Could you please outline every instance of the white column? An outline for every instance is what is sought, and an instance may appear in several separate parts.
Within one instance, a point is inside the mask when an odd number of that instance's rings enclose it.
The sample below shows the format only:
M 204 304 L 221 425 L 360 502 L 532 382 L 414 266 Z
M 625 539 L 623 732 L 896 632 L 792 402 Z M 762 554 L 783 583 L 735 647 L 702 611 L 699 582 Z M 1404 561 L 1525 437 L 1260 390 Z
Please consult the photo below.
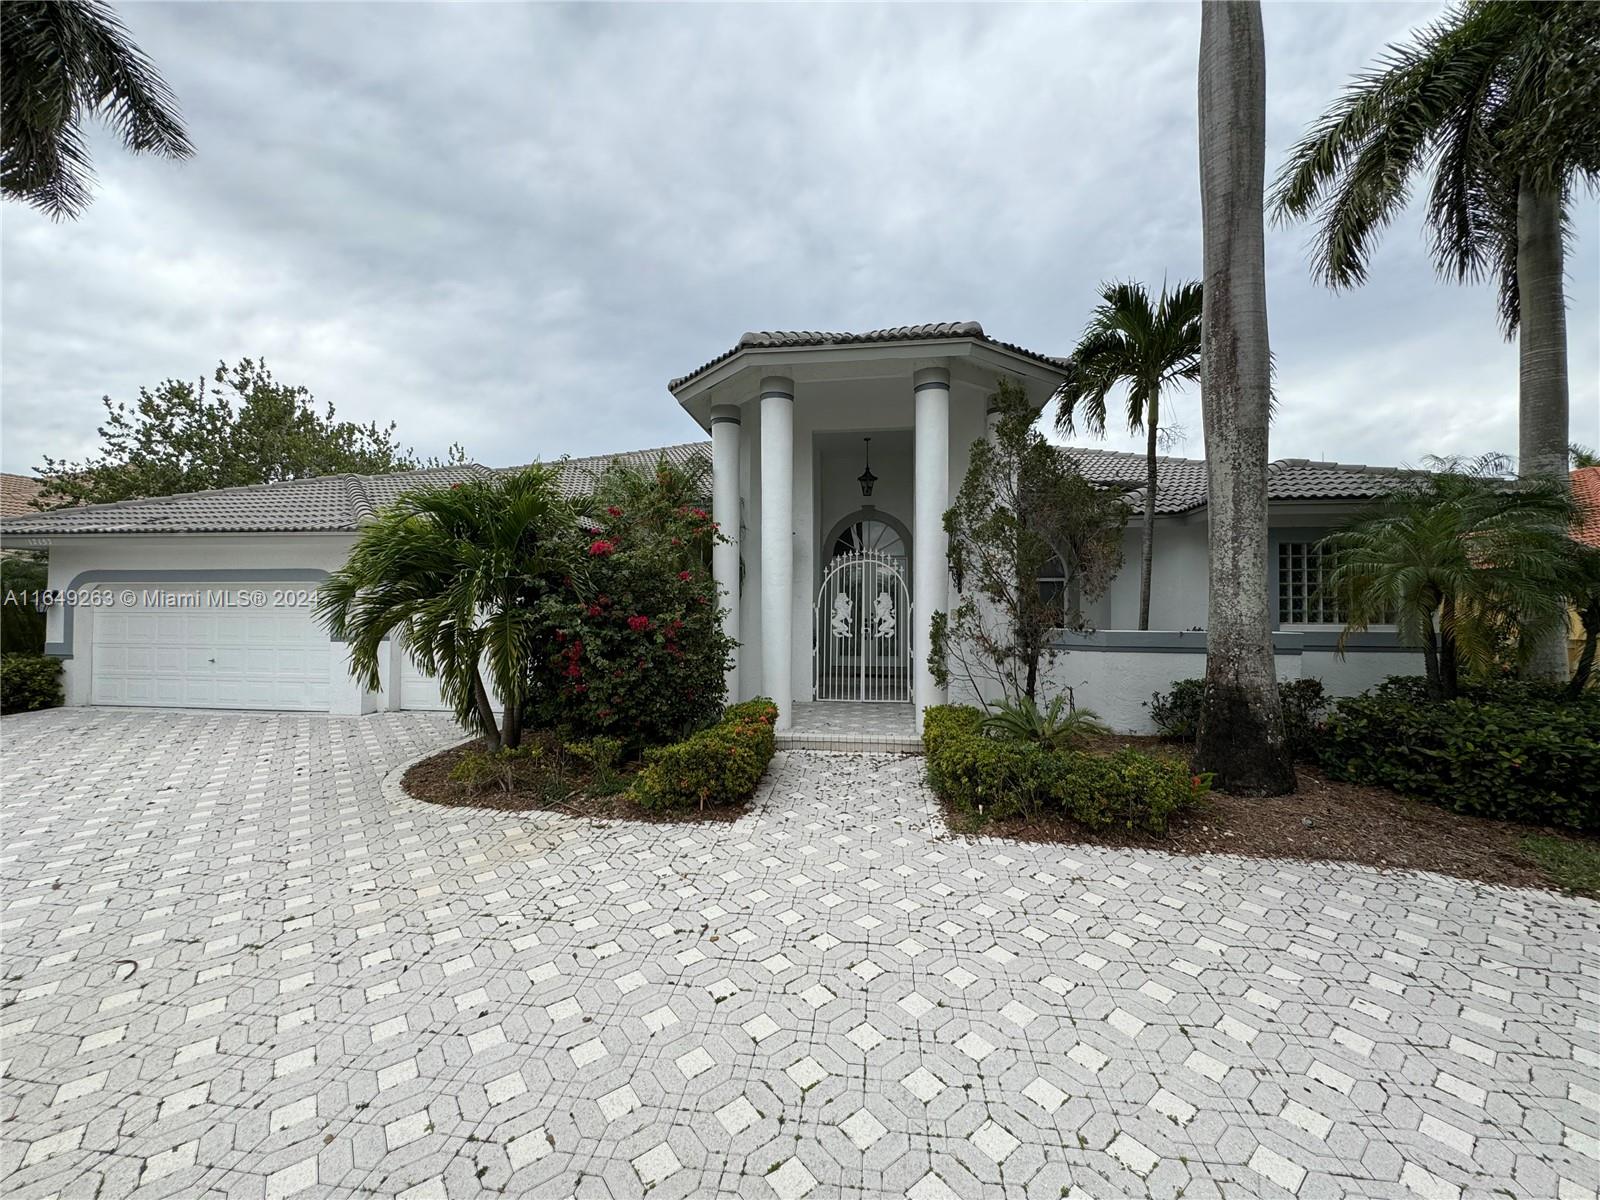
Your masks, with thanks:
M 788 729 L 792 718 L 793 596 L 793 381 L 782 377 L 766 377 L 761 382 L 760 462 L 762 482 L 761 523 L 761 590 L 763 687 L 779 708 L 778 729 Z
M 927 662 L 933 613 L 948 608 L 947 540 L 942 519 L 949 503 L 949 372 L 942 368 L 923 368 L 914 373 L 915 454 L 914 467 L 913 588 L 915 635 L 913 646 L 914 703 L 919 731 L 925 707 L 944 703 L 944 691 L 937 686 Z
M 736 405 L 716 405 L 711 410 L 713 489 L 713 517 L 725 541 L 718 543 L 713 550 L 713 576 L 724 608 L 723 629 L 736 644 L 740 637 L 740 518 L 739 473 L 741 433 L 740 410 Z M 739 701 L 738 666 L 740 651 L 736 646 L 732 665 L 725 676 L 729 703 Z

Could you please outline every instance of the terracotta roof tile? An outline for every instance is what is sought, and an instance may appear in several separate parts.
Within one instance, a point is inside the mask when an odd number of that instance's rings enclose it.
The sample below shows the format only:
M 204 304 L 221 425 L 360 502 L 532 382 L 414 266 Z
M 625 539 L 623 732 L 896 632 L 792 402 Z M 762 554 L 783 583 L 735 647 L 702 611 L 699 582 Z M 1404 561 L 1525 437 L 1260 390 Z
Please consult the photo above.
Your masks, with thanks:
M 1571 479 L 1574 499 L 1584 511 L 1584 519 L 1574 535 L 1576 540 L 1600 549 L 1600 467 L 1588 467 L 1571 471 Z

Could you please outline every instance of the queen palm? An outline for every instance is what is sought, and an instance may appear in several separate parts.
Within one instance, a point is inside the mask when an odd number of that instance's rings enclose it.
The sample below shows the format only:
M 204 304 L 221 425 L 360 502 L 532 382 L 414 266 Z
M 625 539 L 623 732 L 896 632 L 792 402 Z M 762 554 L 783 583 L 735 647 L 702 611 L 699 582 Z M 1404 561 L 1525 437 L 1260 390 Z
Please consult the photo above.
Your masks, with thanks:
M 1454 698 L 1462 669 L 1483 672 L 1492 668 L 1509 643 L 1514 653 L 1529 654 L 1542 631 L 1564 629 L 1578 546 L 1566 535 L 1576 516 L 1575 506 L 1559 482 L 1543 477 L 1513 482 L 1502 475 L 1504 459 L 1489 455 L 1473 463 L 1435 459 L 1436 473 L 1400 485 L 1349 526 L 1322 541 L 1329 564 L 1323 586 L 1347 608 L 1345 636 L 1392 620 L 1402 640 L 1423 649 L 1429 693 L 1437 698 Z
M 1121 282 L 1102 286 L 1101 299 L 1071 357 L 1067 382 L 1058 391 L 1057 429 L 1072 434 L 1080 420 L 1091 432 L 1104 435 L 1109 397 L 1120 385 L 1126 388 L 1126 419 L 1130 432 L 1144 432 L 1146 439 L 1146 483 L 1144 500 L 1139 629 L 1148 630 L 1157 490 L 1157 449 L 1163 389 L 1198 378 L 1201 348 L 1202 289 L 1199 283 L 1185 282 L 1169 292 L 1165 286 L 1154 303 L 1142 282 Z
M 104 0 L 10 0 L 0 7 L 0 190 L 57 218 L 77 216 L 89 205 L 92 170 L 82 124 L 86 116 L 98 116 L 116 132 L 127 150 L 184 159 L 193 153 L 172 92 Z
M 379 656 L 383 642 L 396 633 L 423 673 L 438 677 L 441 693 L 465 726 L 478 728 L 492 750 L 519 746 L 531 660 L 547 648 L 535 644 L 535 604 L 552 583 L 577 570 L 577 510 L 560 496 L 552 469 L 531 467 L 512 474 L 408 493 L 363 528 L 345 564 L 322 585 L 317 613 L 335 638 L 348 641 L 353 675 L 370 689 L 379 686 Z M 503 706 L 503 719 L 497 719 L 490 688 Z
M 1563 271 L 1564 204 L 1573 186 L 1600 176 L 1600 74 L 1592 67 L 1600 50 L 1600 5 L 1470 0 L 1421 30 L 1409 44 L 1391 46 L 1377 67 L 1359 76 L 1294 149 L 1274 187 L 1274 202 L 1279 217 L 1314 218 L 1313 272 L 1333 287 L 1363 283 L 1378 233 L 1406 207 L 1416 177 L 1431 172 L 1426 218 L 1439 271 L 1464 282 L 1491 276 L 1499 285 L 1501 324 L 1519 336 L 1519 469 L 1523 475 L 1564 476 L 1568 441 L 1568 390 Z M 1535 670 L 1554 677 L 1565 667 L 1560 642 L 1548 639 Z

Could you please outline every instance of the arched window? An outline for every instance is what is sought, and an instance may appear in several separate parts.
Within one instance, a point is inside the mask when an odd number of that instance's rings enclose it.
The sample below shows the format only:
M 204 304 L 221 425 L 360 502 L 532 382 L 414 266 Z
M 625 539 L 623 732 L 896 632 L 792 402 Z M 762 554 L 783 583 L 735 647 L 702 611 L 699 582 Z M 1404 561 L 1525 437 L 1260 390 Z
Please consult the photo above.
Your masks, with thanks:
M 910 534 L 899 520 L 869 505 L 844 518 L 834 526 L 828 540 L 823 543 L 824 563 L 844 554 L 866 551 L 886 556 L 905 569 L 909 564 Z

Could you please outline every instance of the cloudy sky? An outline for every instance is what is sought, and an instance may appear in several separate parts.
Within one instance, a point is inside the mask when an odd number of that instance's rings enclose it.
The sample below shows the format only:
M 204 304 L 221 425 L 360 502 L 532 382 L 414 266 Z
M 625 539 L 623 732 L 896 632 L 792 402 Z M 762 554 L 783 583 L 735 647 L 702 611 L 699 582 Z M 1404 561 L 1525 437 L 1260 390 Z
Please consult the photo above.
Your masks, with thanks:
M 489 464 L 657 445 L 701 437 L 664 386 L 756 328 L 862 329 L 929 321 L 978 319 L 991 334 L 1048 353 L 1070 349 L 1102 280 L 1197 277 L 1201 261 L 1194 101 L 1199 9 L 1186 5 L 789 7 L 298 4 L 123 4 L 125 20 L 179 95 L 198 155 L 186 164 L 134 159 L 97 140 L 98 198 L 84 219 L 56 225 L 12 203 L 3 210 L 3 469 L 14 472 L 92 448 L 102 394 L 129 400 L 141 386 L 251 354 L 353 418 L 398 422 L 401 439 L 428 454 L 458 442 Z M 1272 453 L 1356 462 L 1411 463 L 1428 453 L 1515 450 L 1516 353 L 1497 333 L 1492 290 L 1437 282 L 1414 214 L 1389 231 L 1362 291 L 1331 294 L 1307 278 L 1304 228 L 1268 235 L 1269 298 L 1281 404 Z M 1349 76 L 1438 5 L 1268 4 L 1269 170 Z M 1580 243 L 1568 262 L 1574 438 L 1600 442 L 1600 220 L 1592 198 L 1577 209 Z M 1189 435 L 1177 452 L 1203 453 L 1197 398 L 1167 407 Z

